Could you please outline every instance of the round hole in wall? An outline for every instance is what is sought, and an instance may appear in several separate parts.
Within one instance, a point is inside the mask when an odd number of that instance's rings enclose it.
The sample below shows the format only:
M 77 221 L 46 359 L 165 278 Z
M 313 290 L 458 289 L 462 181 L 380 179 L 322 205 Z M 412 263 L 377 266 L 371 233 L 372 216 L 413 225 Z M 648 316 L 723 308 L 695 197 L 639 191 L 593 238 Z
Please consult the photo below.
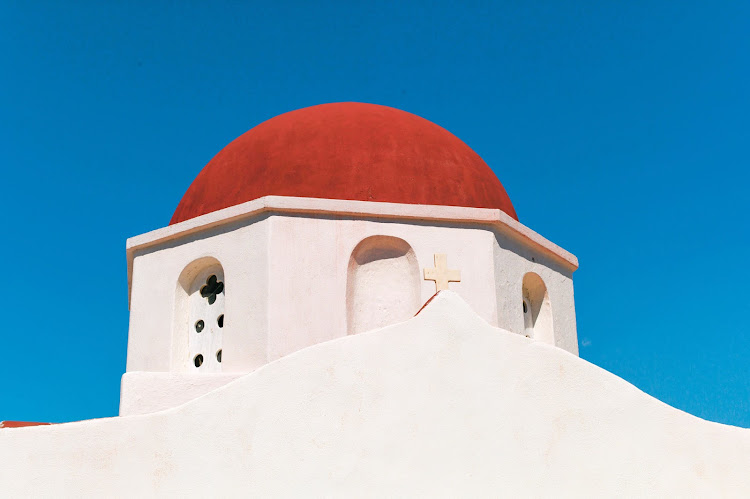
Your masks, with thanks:
M 526 302 L 524 302 L 526 301 L 522 302 L 523 308 L 523 312 L 525 315 L 528 311 Z
M 201 366 L 203 362 L 203 358 L 202 354 L 199 354 L 194 357 L 194 364 L 196 368 L 197 368 Z
M 219 349 L 216 353 L 216 358 L 219 363 L 223 362 L 222 361 L 222 349 Z
M 222 314 L 218 317 L 217 321 L 219 328 L 223 328 L 224 320 L 224 314 Z
M 195 324 L 195 329 L 197 333 L 201 333 L 205 326 L 205 325 L 203 320 L 198 320 Z

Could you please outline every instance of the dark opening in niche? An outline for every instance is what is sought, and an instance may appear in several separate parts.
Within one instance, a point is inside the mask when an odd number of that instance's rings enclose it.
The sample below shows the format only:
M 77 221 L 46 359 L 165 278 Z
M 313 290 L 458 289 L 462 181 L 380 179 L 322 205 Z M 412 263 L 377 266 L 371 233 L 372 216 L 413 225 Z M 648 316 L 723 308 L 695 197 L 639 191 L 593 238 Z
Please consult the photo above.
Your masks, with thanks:
M 216 353 L 216 357 L 218 362 L 221 363 L 222 361 L 222 349 L 219 349 Z
M 528 312 L 527 307 L 526 302 L 522 302 L 523 308 L 523 312 L 524 314 Z
M 203 320 L 198 320 L 195 324 L 195 329 L 197 333 L 199 333 L 203 330 L 205 325 Z
M 218 317 L 217 321 L 219 328 L 223 328 L 224 320 L 224 314 L 222 314 Z
M 194 360 L 194 364 L 196 368 L 200 367 L 201 366 L 203 362 L 203 358 L 202 354 L 199 354 L 195 356 Z
M 200 292 L 201 296 L 206 299 L 211 306 L 216 300 L 217 295 L 222 293 L 224 290 L 224 283 L 217 279 L 216 275 L 212 275 L 207 278 L 205 285 L 201 287 Z

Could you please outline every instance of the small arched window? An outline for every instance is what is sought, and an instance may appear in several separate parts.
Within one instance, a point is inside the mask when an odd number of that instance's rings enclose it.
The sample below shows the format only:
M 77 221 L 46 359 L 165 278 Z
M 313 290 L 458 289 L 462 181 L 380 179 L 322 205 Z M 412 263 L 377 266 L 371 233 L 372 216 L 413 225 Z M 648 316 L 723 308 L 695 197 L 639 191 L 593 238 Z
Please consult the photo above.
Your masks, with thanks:
M 181 297 L 183 304 L 178 309 L 178 313 L 183 317 L 177 333 L 180 345 L 186 340 L 187 349 L 179 348 L 180 364 L 186 367 L 187 372 L 202 373 L 214 373 L 221 372 L 222 344 L 225 315 L 224 311 L 226 291 L 223 268 L 216 259 L 210 258 L 195 262 L 186 268 L 180 279 Z
M 523 315 L 525 336 L 549 343 L 554 345 L 554 335 L 553 328 L 552 313 L 549 296 L 546 286 L 540 276 L 535 273 L 530 272 L 523 277 L 521 307 Z

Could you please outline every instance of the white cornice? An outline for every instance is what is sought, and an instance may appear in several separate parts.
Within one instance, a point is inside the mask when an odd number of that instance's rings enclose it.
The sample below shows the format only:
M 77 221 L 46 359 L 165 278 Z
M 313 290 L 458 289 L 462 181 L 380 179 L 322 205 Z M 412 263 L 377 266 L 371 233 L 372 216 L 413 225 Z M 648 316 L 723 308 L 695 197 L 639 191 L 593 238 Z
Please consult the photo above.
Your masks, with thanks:
M 498 209 L 392 203 L 278 196 L 268 196 L 210 213 L 172 225 L 129 238 L 126 243 L 128 267 L 128 297 L 130 293 L 133 259 L 135 251 L 144 249 L 225 224 L 250 218 L 266 213 L 310 214 L 344 216 L 355 218 L 370 218 L 410 220 L 480 224 L 491 226 L 508 234 L 523 244 L 530 246 L 548 255 L 570 270 L 575 271 L 578 267 L 578 260 L 574 255 L 546 239 Z

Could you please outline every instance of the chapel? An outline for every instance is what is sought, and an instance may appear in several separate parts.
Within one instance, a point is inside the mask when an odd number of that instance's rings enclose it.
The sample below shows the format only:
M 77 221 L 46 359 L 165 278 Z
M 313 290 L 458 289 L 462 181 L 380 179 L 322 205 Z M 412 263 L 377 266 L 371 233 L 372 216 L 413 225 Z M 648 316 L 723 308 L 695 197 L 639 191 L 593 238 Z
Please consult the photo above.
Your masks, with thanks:
M 127 240 L 130 317 L 127 369 L 122 381 L 121 415 L 150 412 L 182 403 L 272 361 L 315 344 L 401 322 L 413 317 L 430 297 L 440 290 L 453 290 L 490 324 L 578 354 L 572 276 L 578 264 L 574 256 L 521 224 L 508 195 L 493 171 L 470 147 L 445 129 L 411 113 L 384 106 L 351 102 L 319 105 L 279 115 L 249 130 L 220 151 L 197 176 L 178 205 L 168 227 Z M 157 400 L 143 395 L 159 386 L 165 396 Z
M 750 430 L 705 421 L 677 410 L 579 357 L 572 276 L 579 264 L 575 256 L 523 225 L 496 173 L 471 148 L 447 130 L 413 114 L 385 106 L 350 102 L 318 105 L 286 113 L 259 124 L 228 144 L 200 171 L 176 207 L 168 225 L 126 240 L 129 322 L 126 371 L 121 380 L 119 416 L 53 425 L 0 422 L 0 483 L 4 495 L 46 497 L 350 497 L 747 496 L 750 491 Z

